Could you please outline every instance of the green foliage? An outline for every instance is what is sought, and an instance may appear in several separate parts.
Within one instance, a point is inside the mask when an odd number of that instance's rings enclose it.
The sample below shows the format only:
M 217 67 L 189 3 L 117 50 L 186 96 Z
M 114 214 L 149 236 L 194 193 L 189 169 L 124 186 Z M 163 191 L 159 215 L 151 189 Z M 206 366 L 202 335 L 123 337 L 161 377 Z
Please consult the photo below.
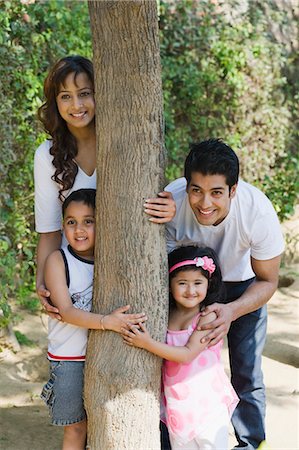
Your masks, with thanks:
M 290 216 L 294 211 L 294 206 L 298 197 L 299 188 L 298 169 L 298 157 L 293 156 L 290 151 L 289 154 L 277 161 L 278 170 L 273 170 L 274 174 L 270 177 L 269 175 L 265 175 L 264 179 L 261 184 L 262 191 L 266 193 L 273 203 L 277 212 L 279 217 L 284 218 L 290 217 Z
M 15 331 L 15 335 L 17 340 L 19 344 L 24 346 L 33 347 L 35 346 L 35 343 L 31 340 L 25 335 L 22 333 L 18 331 Z
M 241 174 L 244 179 L 262 188 L 273 202 L 281 220 L 291 213 L 296 199 L 295 186 L 295 168 L 297 159 L 294 143 L 297 139 L 294 122 L 298 121 L 293 94 L 290 90 L 285 68 L 290 66 L 290 60 L 293 56 L 286 54 L 284 46 L 274 41 L 268 32 L 268 25 L 265 14 L 260 9 L 259 1 L 251 2 L 251 7 L 247 12 L 232 20 L 230 16 L 229 1 L 225 7 L 220 7 L 218 2 L 205 0 L 199 1 L 188 0 L 172 1 L 161 1 L 160 23 L 166 129 L 166 144 L 169 154 L 169 165 L 166 173 L 170 180 L 181 175 L 184 162 L 190 142 L 202 140 L 211 137 L 221 137 L 236 150 L 241 160 Z

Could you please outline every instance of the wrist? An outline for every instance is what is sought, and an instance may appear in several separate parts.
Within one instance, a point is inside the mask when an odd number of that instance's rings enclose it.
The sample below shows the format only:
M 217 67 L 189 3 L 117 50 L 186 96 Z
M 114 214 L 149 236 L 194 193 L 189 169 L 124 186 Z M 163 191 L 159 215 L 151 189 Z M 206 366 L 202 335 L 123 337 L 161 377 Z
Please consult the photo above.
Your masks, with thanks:
M 104 331 L 108 329 L 107 326 L 107 319 L 106 322 L 105 324 L 105 318 L 106 320 L 108 316 L 109 315 L 102 315 L 100 319 L 100 330 Z
M 44 289 L 45 285 L 45 282 L 42 280 L 36 280 L 36 290 L 40 289 L 42 286 Z
M 236 300 L 228 304 L 231 312 L 231 322 L 232 322 L 238 319 L 242 314 L 240 312 L 239 303 L 238 305 L 238 300 Z
M 150 352 L 151 350 L 151 348 L 153 340 L 150 336 L 149 338 L 143 341 L 143 343 L 142 348 Z

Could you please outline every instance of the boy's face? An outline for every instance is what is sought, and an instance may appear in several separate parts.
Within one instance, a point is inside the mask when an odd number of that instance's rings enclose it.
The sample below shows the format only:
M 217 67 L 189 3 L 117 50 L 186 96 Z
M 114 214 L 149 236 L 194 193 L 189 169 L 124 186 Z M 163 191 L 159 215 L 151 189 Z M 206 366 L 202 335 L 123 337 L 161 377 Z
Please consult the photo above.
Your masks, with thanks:
M 63 222 L 63 227 L 66 238 L 70 245 L 78 256 L 81 256 L 87 259 L 93 259 L 95 238 L 95 222 L 94 209 L 90 206 L 87 205 L 82 202 L 78 202 L 72 201 L 65 210 L 65 214 Z
M 216 225 L 222 222 L 229 213 L 231 200 L 235 196 L 237 184 L 231 187 L 231 191 L 227 185 L 225 176 L 220 174 L 210 175 L 204 175 L 198 172 L 192 172 L 191 181 L 187 189 L 188 196 L 190 205 L 194 213 L 199 224 L 207 226 Z

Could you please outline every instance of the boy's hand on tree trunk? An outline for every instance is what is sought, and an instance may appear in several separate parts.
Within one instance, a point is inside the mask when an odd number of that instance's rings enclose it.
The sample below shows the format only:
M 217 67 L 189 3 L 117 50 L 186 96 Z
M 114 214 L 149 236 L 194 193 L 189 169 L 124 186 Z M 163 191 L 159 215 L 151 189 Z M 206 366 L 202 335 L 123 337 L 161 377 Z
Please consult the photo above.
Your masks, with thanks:
M 143 313 L 131 314 L 126 314 L 130 307 L 130 305 L 125 305 L 127 306 L 117 308 L 113 312 L 108 315 L 106 315 L 102 321 L 104 329 L 114 331 L 120 333 L 123 328 L 129 328 L 133 325 L 142 323 L 147 320 L 147 316 Z

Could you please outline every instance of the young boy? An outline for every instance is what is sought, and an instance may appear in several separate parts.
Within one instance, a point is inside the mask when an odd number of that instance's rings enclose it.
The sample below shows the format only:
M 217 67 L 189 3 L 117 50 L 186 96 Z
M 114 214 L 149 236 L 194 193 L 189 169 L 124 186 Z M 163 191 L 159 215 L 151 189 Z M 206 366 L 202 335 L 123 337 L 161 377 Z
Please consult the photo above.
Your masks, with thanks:
M 121 328 L 130 324 L 142 322 L 146 319 L 144 314 L 124 314 L 129 310 L 129 305 L 117 309 L 108 315 L 91 313 L 94 260 L 95 226 L 95 189 L 81 189 L 71 193 L 66 199 L 62 207 L 64 232 L 69 245 L 62 249 L 54 251 L 47 259 L 45 267 L 45 283 L 51 294 L 51 301 L 59 310 L 62 320 L 53 319 L 49 317 L 48 332 L 48 358 L 50 362 L 50 379 L 44 387 L 42 392 L 41 397 L 49 407 L 53 425 L 64 426 L 63 450 L 85 450 L 86 434 L 86 415 L 83 403 L 84 365 L 88 329 L 109 330 L 120 332 Z

